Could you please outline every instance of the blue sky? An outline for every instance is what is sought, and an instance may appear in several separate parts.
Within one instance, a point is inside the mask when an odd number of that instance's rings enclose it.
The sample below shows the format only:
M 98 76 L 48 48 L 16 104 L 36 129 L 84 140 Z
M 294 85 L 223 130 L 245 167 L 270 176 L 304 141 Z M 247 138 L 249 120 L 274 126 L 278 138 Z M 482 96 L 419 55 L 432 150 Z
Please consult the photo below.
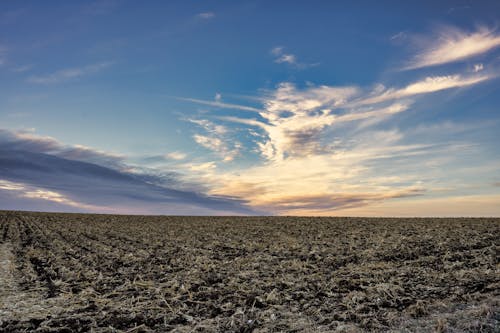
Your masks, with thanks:
M 433 215 L 500 215 L 500 98 L 499 94 L 500 56 L 499 3 L 495 1 L 425 1 L 412 4 L 396 1 L 303 2 L 295 1 L 102 1 L 2 1 L 0 7 L 0 209 L 12 209 L 157 214 L 375 215 L 380 216 Z

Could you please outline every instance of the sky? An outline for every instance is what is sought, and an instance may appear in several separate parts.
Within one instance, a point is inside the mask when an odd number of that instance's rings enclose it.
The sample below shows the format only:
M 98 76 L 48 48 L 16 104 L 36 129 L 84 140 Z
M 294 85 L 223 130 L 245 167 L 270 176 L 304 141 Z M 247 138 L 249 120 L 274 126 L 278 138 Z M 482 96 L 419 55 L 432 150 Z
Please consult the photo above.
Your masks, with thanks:
M 0 209 L 133 214 L 221 215 L 410 216 L 500 216 L 500 1 L 255 1 L 6 1 L 0 2 Z

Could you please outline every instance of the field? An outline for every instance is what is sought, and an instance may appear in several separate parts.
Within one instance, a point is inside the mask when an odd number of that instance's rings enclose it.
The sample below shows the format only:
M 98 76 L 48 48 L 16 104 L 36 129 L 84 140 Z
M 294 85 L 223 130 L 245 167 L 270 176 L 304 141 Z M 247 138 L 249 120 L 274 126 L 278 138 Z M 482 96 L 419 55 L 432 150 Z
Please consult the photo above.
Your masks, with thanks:
M 237 217 L 158 217 L 8 212 L 0 212 L 0 332 L 34 331 L 39 332 L 349 332 L 367 331 L 424 332 L 498 332 L 500 317 L 500 219 L 383 219 L 349 218 Z

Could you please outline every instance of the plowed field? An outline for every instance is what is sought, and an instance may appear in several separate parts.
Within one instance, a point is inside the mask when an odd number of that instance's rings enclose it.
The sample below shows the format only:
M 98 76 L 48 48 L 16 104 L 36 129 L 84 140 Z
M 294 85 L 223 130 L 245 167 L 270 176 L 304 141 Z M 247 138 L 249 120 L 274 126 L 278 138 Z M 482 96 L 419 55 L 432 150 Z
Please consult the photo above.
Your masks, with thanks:
M 75 332 L 325 332 L 392 331 L 445 332 L 465 331 L 498 332 L 500 316 L 500 219 L 383 219 L 349 218 L 239 217 L 161 217 L 9 212 L 0 212 L 0 331 Z

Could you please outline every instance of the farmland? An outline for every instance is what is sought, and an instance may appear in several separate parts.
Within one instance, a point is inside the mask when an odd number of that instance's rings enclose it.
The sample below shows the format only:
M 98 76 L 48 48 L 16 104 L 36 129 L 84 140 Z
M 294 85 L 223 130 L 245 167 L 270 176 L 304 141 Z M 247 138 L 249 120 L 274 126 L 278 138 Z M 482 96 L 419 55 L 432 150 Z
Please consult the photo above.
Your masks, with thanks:
M 13 212 L 3 211 L 0 215 L 0 331 L 75 332 L 310 332 L 404 331 L 439 332 L 472 331 L 492 332 L 498 329 L 500 317 L 500 219 L 406 219 L 271 217 L 197 217 L 127 216 Z

